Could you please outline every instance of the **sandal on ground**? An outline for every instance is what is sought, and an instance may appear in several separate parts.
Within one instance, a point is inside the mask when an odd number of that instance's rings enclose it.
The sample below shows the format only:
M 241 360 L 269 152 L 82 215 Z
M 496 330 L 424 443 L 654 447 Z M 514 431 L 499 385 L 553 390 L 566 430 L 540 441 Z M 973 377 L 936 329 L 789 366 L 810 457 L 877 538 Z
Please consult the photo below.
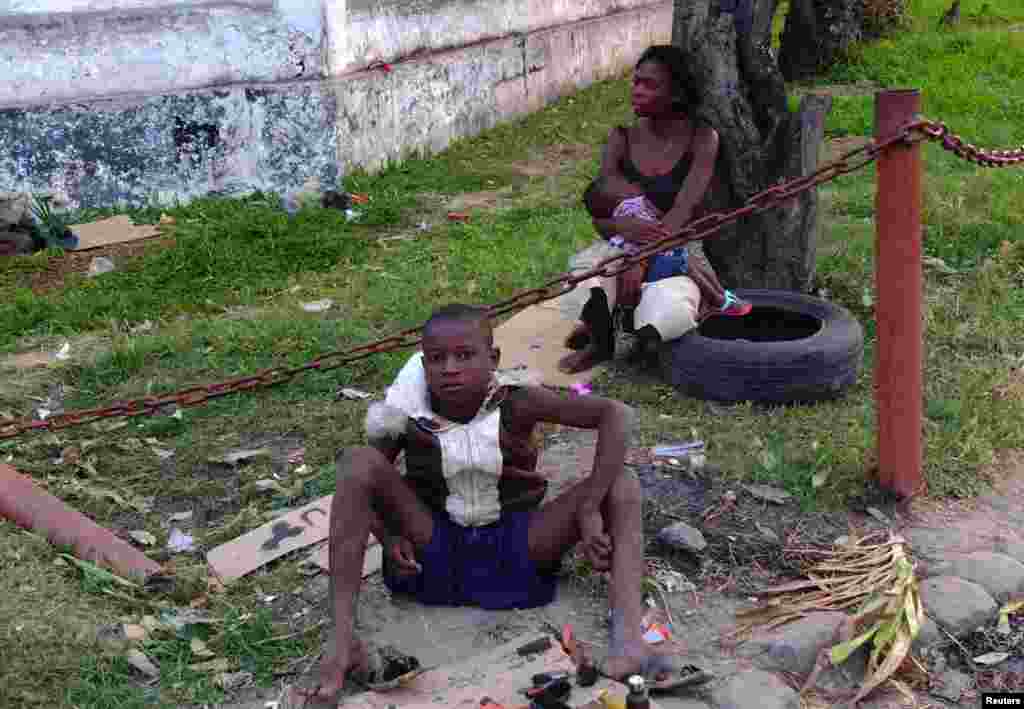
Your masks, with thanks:
M 691 664 L 682 664 L 669 669 L 664 666 L 672 663 L 668 656 L 662 656 L 658 662 L 652 662 L 643 673 L 646 679 L 646 686 L 652 694 L 674 692 L 687 687 L 693 687 L 702 685 L 714 679 L 715 675 L 710 671 Z M 604 670 L 605 666 L 603 660 L 596 665 L 600 674 L 614 681 L 625 683 L 626 678 L 619 679 L 608 675 Z M 657 680 L 658 675 L 663 678 Z

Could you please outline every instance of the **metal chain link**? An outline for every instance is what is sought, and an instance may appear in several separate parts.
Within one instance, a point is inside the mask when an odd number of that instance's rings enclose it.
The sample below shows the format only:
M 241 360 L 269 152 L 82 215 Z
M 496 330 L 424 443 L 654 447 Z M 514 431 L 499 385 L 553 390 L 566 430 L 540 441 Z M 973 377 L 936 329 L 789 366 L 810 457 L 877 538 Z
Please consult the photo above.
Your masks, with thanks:
M 1003 167 L 1024 164 L 1024 146 L 1015 149 L 1001 150 L 980 148 L 966 141 L 960 136 L 952 132 L 944 122 L 924 119 L 908 127 L 911 133 L 918 132 L 923 133 L 924 137 L 917 140 L 929 140 L 940 143 L 943 148 L 968 161 L 983 167 Z
M 916 134 L 942 141 L 943 146 L 978 164 L 1000 166 L 1024 161 L 1024 148 L 1014 151 L 986 151 L 965 143 L 958 137 L 950 133 L 944 124 L 928 121 L 918 121 L 880 142 L 872 141 L 824 165 L 811 174 L 784 182 L 751 196 L 744 205 L 728 213 L 710 213 L 690 223 L 675 234 L 648 245 L 633 254 L 611 256 L 585 272 L 564 274 L 536 288 L 520 292 L 487 308 L 491 318 L 508 314 L 569 293 L 580 283 L 596 276 L 613 277 L 664 251 L 712 236 L 724 226 L 752 215 L 782 206 L 804 192 L 840 176 L 861 169 L 875 160 L 881 152 L 896 144 L 918 142 Z M 28 432 L 63 429 L 108 418 L 152 415 L 173 407 L 190 407 L 231 394 L 279 385 L 311 370 L 329 371 L 380 353 L 415 347 L 420 343 L 421 327 L 414 327 L 374 342 L 322 355 L 307 363 L 293 368 L 274 368 L 252 375 L 203 386 L 195 386 L 160 397 L 146 397 L 92 409 L 72 411 L 52 415 L 44 420 L 23 420 L 0 424 L 0 440 L 13 438 Z

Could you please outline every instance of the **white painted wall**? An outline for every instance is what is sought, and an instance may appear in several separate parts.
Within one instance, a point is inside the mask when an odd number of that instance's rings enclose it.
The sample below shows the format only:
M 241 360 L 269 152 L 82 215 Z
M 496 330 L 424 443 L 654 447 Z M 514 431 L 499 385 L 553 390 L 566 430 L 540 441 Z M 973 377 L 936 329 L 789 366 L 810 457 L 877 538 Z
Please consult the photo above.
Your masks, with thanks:
M 562 25 L 582 19 L 600 17 L 627 9 L 659 5 L 658 0 L 0 0 L 0 107 L 40 105 L 123 95 L 156 94 L 246 83 L 268 83 L 343 76 L 362 69 L 374 61 L 395 62 L 408 57 Z

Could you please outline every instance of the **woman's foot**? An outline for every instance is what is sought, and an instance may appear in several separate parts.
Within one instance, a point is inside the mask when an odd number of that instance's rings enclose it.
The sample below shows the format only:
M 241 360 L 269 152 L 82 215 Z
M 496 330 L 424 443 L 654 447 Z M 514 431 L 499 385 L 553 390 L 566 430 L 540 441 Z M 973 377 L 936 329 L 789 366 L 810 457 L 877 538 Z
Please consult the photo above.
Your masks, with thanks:
M 558 366 L 559 370 L 568 374 L 574 374 L 588 370 L 600 363 L 612 359 L 613 353 L 606 348 L 600 348 L 592 344 L 586 347 L 582 350 L 565 356 L 559 361 Z
M 591 341 L 591 332 L 589 327 L 583 323 L 578 323 L 567 337 L 564 344 L 569 349 L 578 351 L 583 349 L 589 345 Z

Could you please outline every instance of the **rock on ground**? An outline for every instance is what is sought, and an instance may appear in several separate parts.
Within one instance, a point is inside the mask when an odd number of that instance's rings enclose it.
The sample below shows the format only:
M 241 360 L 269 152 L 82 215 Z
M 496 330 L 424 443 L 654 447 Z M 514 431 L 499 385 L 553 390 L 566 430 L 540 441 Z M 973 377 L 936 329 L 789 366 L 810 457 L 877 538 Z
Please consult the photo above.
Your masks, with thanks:
M 955 635 L 965 634 L 986 623 L 997 611 L 996 601 L 978 584 L 953 576 L 938 576 L 924 580 L 920 585 L 921 598 L 927 614 L 931 618 L 940 626 L 945 628 Z
M 678 522 L 661 529 L 657 536 L 659 541 L 673 548 L 693 552 L 701 552 L 707 547 L 707 543 L 702 533 L 698 530 L 682 522 Z
M 711 700 L 716 709 L 749 709 L 754 706 L 760 709 L 800 709 L 800 701 L 798 693 L 775 674 L 759 670 L 753 670 L 732 676 L 711 691 Z
M 822 612 L 812 614 L 805 618 L 786 624 L 776 631 L 766 634 L 756 635 L 739 648 L 739 655 L 752 659 L 755 664 L 764 669 L 780 670 L 797 674 L 807 674 L 812 670 L 820 650 L 835 644 L 837 629 L 846 618 L 846 614 L 839 612 Z
M 914 648 L 926 648 L 936 643 L 945 639 L 934 620 L 926 616 L 914 641 Z
M 979 585 L 995 598 L 1004 599 L 1024 589 L 1024 564 L 1005 554 L 982 551 L 964 555 L 951 555 L 943 562 L 937 564 L 934 570 L 937 574 L 959 577 Z

